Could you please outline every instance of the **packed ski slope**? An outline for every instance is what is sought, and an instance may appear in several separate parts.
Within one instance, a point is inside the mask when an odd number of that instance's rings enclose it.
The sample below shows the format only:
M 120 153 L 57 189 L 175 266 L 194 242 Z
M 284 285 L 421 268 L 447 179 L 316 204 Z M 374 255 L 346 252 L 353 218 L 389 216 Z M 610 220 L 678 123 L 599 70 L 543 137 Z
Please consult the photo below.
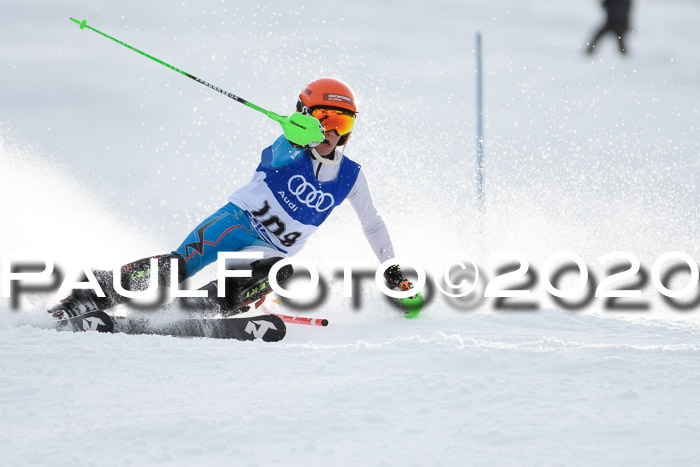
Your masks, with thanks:
M 291 113 L 300 87 L 317 76 L 334 75 L 350 83 L 359 97 L 360 115 L 347 152 L 362 165 L 398 254 L 432 271 L 447 259 L 472 257 L 493 279 L 495 267 L 488 259 L 498 252 L 520 252 L 539 273 L 547 257 L 563 249 L 582 256 L 599 282 L 607 273 L 597 258 L 612 251 L 631 251 L 648 273 L 662 253 L 679 250 L 700 261 L 699 130 L 700 49 L 695 47 L 700 9 L 692 0 L 637 1 L 627 57 L 619 57 L 609 37 L 595 56 L 584 56 L 585 43 L 603 17 L 596 2 L 543 0 L 359 2 L 345 4 L 312 1 L 240 3 L 185 1 L 162 10 L 135 1 L 12 5 L 0 21 L 4 70 L 0 107 L 0 256 L 49 257 L 69 276 L 84 266 L 110 267 L 174 248 L 197 222 L 224 203 L 227 195 L 251 177 L 260 149 L 280 133 L 275 124 L 236 103 L 95 34 L 79 30 L 67 17 L 87 18 L 92 25 L 167 62 L 278 113 Z M 366 278 L 353 299 L 343 297 L 342 266 L 348 260 L 370 272 L 376 263 L 350 207 L 340 207 L 299 256 L 318 265 L 328 293 L 320 304 L 305 310 L 276 304 L 284 313 L 329 318 L 328 328 L 288 325 L 288 336 L 280 343 L 56 332 L 44 310 L 57 299 L 49 292 L 22 292 L 15 308 L 9 298 L 0 298 L 0 460 L 7 465 L 233 464 L 238 465 L 696 465 L 700 419 L 700 307 L 673 308 L 648 281 L 641 287 L 646 309 L 612 311 L 598 298 L 578 310 L 561 306 L 546 293 L 540 279 L 531 289 L 535 309 L 496 309 L 494 298 L 467 305 L 429 289 L 430 301 L 419 319 L 405 321 Z M 476 30 L 484 33 L 487 210 L 482 218 L 475 202 L 473 41 Z M 190 283 L 193 288 L 215 277 L 210 268 Z M 168 313 L 151 312 L 152 319 L 168 320 Z
M 426 319 L 410 322 L 385 317 L 368 324 L 347 323 L 322 329 L 294 328 L 283 343 L 273 344 L 144 336 L 51 333 L 31 326 L 2 328 L 2 455 L 7 464 L 111 464 L 358 465 L 545 465 L 606 464 L 693 465 L 697 456 L 697 327 L 656 323 L 639 324 L 552 312 L 539 312 L 528 315 L 454 317 L 444 320 Z

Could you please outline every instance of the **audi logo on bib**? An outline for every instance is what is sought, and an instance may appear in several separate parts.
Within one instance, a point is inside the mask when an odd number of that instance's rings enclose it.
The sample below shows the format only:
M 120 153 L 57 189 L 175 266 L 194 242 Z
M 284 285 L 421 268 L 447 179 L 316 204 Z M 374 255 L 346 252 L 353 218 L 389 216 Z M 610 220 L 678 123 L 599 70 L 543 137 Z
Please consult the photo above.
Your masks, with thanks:
M 335 203 L 333 196 L 318 189 L 310 183 L 306 181 L 305 177 L 297 174 L 291 177 L 288 181 L 288 188 L 291 194 L 295 196 L 300 203 L 314 209 L 319 212 L 323 212 L 332 208 Z

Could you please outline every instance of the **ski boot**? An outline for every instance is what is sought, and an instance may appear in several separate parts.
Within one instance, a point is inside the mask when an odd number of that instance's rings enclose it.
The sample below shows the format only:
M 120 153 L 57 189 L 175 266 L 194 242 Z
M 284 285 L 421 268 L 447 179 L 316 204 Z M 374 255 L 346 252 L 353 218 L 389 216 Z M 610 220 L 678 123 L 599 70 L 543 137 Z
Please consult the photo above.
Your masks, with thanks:
M 117 293 L 113 284 L 113 271 L 94 271 L 98 283 L 106 297 L 99 297 L 93 289 L 76 289 L 65 299 L 47 311 L 56 319 L 64 319 L 73 317 L 97 310 L 104 310 L 126 302 L 127 298 Z M 150 281 L 150 258 L 144 258 L 121 267 L 121 284 L 124 289 L 131 291 L 142 291 L 148 288 Z M 170 260 L 174 258 L 178 259 L 178 282 L 182 282 L 185 277 L 185 270 L 184 259 L 178 255 L 172 254 L 168 254 L 153 257 L 158 260 L 158 275 L 159 285 L 168 285 L 170 281 Z M 82 282 L 87 279 L 83 277 Z
M 61 302 L 47 311 L 53 318 L 58 320 L 71 318 L 93 311 L 102 309 L 97 303 L 98 296 L 91 290 L 79 289 L 70 294 L 67 298 L 60 301 Z
M 208 290 L 208 296 L 203 298 L 181 298 L 184 307 L 192 311 L 211 313 L 219 312 L 224 316 L 230 316 L 248 311 L 254 303 L 257 307 L 272 290 L 269 281 L 269 273 L 272 266 L 282 258 L 275 257 L 258 260 L 251 263 L 252 273 L 251 278 L 226 278 L 226 297 L 218 297 L 218 281 L 212 281 L 198 290 Z M 277 272 L 277 283 L 281 285 L 292 275 L 293 269 L 291 265 L 286 265 Z

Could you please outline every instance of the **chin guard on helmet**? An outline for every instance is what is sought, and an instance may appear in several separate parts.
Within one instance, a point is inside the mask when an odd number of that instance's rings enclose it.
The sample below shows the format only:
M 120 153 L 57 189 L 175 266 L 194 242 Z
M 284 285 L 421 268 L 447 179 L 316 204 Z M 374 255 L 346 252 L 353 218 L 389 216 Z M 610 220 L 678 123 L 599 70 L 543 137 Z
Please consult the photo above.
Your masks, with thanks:
M 315 148 L 311 148 L 310 151 L 311 156 L 316 160 L 321 163 L 331 165 L 336 165 L 340 163 L 343 157 L 345 146 L 338 143 L 334 149 L 332 155 L 326 156 L 322 156 L 317 152 Z M 347 141 L 347 137 L 345 140 Z M 350 136 L 349 135 L 344 136 Z

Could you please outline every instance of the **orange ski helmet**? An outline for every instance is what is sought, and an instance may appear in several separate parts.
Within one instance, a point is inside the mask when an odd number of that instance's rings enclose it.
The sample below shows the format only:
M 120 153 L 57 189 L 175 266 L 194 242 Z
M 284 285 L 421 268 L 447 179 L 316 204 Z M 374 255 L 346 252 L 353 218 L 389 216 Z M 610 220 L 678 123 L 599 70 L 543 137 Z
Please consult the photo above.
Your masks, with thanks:
M 346 144 L 354 125 L 357 112 L 356 99 L 354 93 L 348 85 L 339 79 L 331 78 L 320 78 L 309 83 L 300 94 L 297 103 L 297 111 L 318 118 L 325 130 L 336 130 L 341 137 L 337 145 L 342 147 Z
M 320 78 L 308 84 L 299 96 L 299 100 L 297 104 L 297 110 L 303 113 L 303 107 L 310 109 L 317 107 L 342 109 L 351 112 L 353 115 L 357 113 L 356 101 L 354 93 L 348 85 L 339 79 L 331 78 Z

